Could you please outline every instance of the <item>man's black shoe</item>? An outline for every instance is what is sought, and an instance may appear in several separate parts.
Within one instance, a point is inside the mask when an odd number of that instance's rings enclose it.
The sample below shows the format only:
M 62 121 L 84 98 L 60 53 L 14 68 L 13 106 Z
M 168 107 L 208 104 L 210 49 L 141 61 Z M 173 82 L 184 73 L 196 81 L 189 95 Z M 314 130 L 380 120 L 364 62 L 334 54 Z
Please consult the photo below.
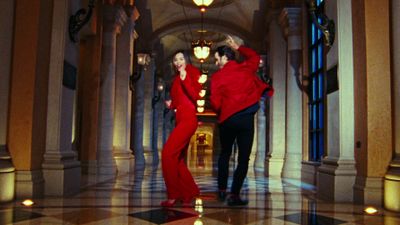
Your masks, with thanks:
M 237 196 L 230 196 L 227 201 L 227 204 L 230 206 L 244 206 L 248 204 L 248 200 L 243 200 L 239 198 L 241 197 Z
M 221 201 L 225 201 L 227 194 L 225 190 L 219 190 L 218 193 L 218 200 Z

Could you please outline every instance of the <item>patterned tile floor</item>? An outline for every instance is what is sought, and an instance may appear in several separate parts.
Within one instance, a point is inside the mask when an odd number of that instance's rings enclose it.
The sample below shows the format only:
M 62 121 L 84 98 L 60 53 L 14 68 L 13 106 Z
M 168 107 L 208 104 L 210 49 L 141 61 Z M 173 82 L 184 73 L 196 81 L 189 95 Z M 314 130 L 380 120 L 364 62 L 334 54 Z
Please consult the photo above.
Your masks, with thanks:
M 35 199 L 32 207 L 22 207 L 20 200 L 12 203 L 0 205 L 0 224 L 121 224 L 179 224 L 208 225 L 232 224 L 236 225 L 249 224 L 294 225 L 331 225 L 354 224 L 379 225 L 384 224 L 391 225 L 400 224 L 400 215 L 380 209 L 375 215 L 368 215 L 363 212 L 365 206 L 349 204 L 334 204 L 317 200 L 315 196 L 315 187 L 290 179 L 267 178 L 263 175 L 263 171 L 250 169 L 242 191 L 243 198 L 249 199 L 249 205 L 245 207 L 229 207 L 224 203 L 217 201 L 214 192 L 216 188 L 216 173 L 214 160 L 203 151 L 204 155 L 190 156 L 188 164 L 201 190 L 202 196 L 202 203 L 193 208 L 186 208 L 176 207 L 164 209 L 158 205 L 165 197 L 165 187 L 159 166 L 148 166 L 144 169 L 137 168 L 133 174 L 117 176 L 117 178 L 86 176 L 85 181 L 86 186 L 79 194 L 72 197 Z

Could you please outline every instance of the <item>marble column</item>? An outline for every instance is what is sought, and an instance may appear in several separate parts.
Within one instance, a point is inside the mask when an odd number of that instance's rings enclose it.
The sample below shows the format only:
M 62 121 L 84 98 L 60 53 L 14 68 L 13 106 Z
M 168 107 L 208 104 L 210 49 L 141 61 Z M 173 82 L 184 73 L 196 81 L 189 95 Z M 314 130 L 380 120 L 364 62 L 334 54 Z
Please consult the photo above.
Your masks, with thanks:
M 286 74 L 287 78 L 286 97 L 287 101 L 286 114 L 286 149 L 284 162 L 282 176 L 286 178 L 301 178 L 302 146 L 302 95 L 301 91 L 297 85 L 296 78 L 302 77 L 302 71 L 301 67 L 302 55 L 301 20 L 301 8 L 284 8 L 281 13 L 279 18 L 281 26 L 287 41 L 287 63 L 286 67 L 287 69 Z
M 329 105 L 338 104 L 339 135 L 337 147 L 328 149 L 327 155 L 322 161 L 322 165 L 318 168 L 317 181 L 317 186 L 318 190 L 317 194 L 320 198 L 337 202 L 349 202 L 353 200 L 353 186 L 356 174 L 354 156 L 354 134 L 355 130 L 354 119 L 354 93 L 353 44 L 353 30 L 351 25 L 352 17 L 352 10 L 351 2 L 344 0 L 338 0 L 336 5 L 337 9 L 337 35 L 338 69 L 339 93 L 335 102 L 335 94 L 330 97 Z M 331 146 L 329 142 L 337 140 L 328 140 L 328 147 Z M 328 111 L 333 113 L 333 109 Z M 327 117 L 330 118 L 332 114 Z
M 138 66 L 138 73 L 142 73 L 141 74 L 140 78 L 135 85 L 135 126 L 134 145 L 135 165 L 137 165 L 142 168 L 146 163 L 151 164 L 152 160 L 151 142 L 152 118 L 152 105 L 151 98 L 145 96 L 152 96 L 153 92 L 154 66 L 154 60 L 151 60 L 150 65 Z
M 14 20 L 14 1 L 0 1 L 0 8 L 5 11 L 0 14 L 0 40 L 2 40 L 0 43 L 0 106 L 0 166 L 0 203 L 10 201 L 14 199 L 15 168 L 12 163 L 11 158 L 7 149 L 6 134 L 7 136 L 7 125 L 9 93 L 9 85 L 11 69 L 13 28 Z
M 255 152 L 254 161 L 253 165 L 257 171 L 258 170 L 265 168 L 264 167 L 266 148 L 266 127 L 267 125 L 265 111 L 266 113 L 266 97 L 261 97 L 259 103 L 260 107 L 258 111 L 255 115 L 255 133 L 256 139 L 255 137 L 256 142 L 253 143 L 253 146 L 255 146 Z M 259 76 L 264 76 L 266 72 L 265 63 L 266 65 L 266 55 L 260 55 L 261 59 L 263 62 L 260 66 L 258 73 Z
M 14 165 L 17 171 L 16 176 L 15 189 L 17 198 L 34 197 L 42 197 L 44 189 L 44 182 L 42 174 L 41 166 L 46 145 L 46 127 L 49 67 L 50 61 L 50 51 L 53 5 L 51 1 L 17 1 L 14 13 L 15 22 L 14 27 L 13 52 L 10 88 L 10 94 L 7 139 L 8 148 L 10 152 Z
M 113 143 L 114 147 L 114 157 L 116 161 L 118 173 L 121 174 L 130 172 L 134 162 L 132 153 L 130 149 L 131 111 L 131 92 L 129 89 L 129 78 L 132 73 L 134 35 L 134 26 L 135 24 L 131 8 L 127 8 L 128 15 L 131 15 L 123 27 L 120 34 L 117 39 L 116 81 L 115 100 L 115 108 L 114 131 Z
M 354 187 L 354 201 L 357 203 L 381 206 L 383 202 L 383 190 L 384 178 L 393 156 L 392 115 L 391 83 L 390 46 L 390 9 L 389 0 L 383 0 L 381 1 L 352 1 L 354 17 L 357 22 L 352 25 L 359 30 L 353 33 L 358 39 L 354 38 L 354 51 L 358 53 L 354 58 L 356 67 L 355 71 L 356 109 L 355 113 L 356 117 L 355 129 L 356 151 L 355 149 L 356 161 L 357 175 Z M 345 26 L 349 26 L 347 20 Z M 346 54 L 350 54 L 347 48 Z
M 154 150 L 152 145 L 154 137 L 153 132 L 153 125 L 155 121 L 154 118 L 156 113 L 153 109 L 152 104 L 152 98 L 145 97 L 144 101 L 143 130 L 143 138 L 142 142 L 144 150 L 144 154 L 146 159 L 146 163 L 150 164 L 157 163 L 158 158 L 155 154 L 155 150 Z M 145 96 L 152 96 L 155 89 L 155 70 L 156 70 L 154 57 L 152 58 L 144 74 L 145 78 L 144 89 L 145 87 Z
M 144 123 L 143 119 L 144 115 L 144 105 L 145 101 L 144 97 L 145 95 L 144 80 L 145 80 L 144 76 L 145 72 L 142 66 L 137 65 L 137 71 L 140 75 L 140 77 L 136 83 L 134 89 L 135 104 L 134 111 L 134 130 L 133 128 L 134 136 L 134 147 L 135 165 L 141 168 L 145 166 L 146 160 L 145 162 L 143 143 L 143 131 Z
M 266 98 L 262 97 L 259 103 L 260 104 L 260 108 L 256 115 L 257 119 L 257 133 L 254 134 L 257 135 L 257 142 L 252 145 L 256 144 L 256 154 L 254 163 L 254 167 L 260 169 L 264 167 L 266 148 L 266 123 L 265 108 L 265 104 Z
M 102 5 L 96 5 L 91 21 L 92 26 L 87 25 L 92 29 L 85 33 L 87 34 L 82 34 L 84 30 L 81 31 L 80 40 L 80 49 L 78 89 L 78 109 L 80 116 L 80 135 L 79 139 L 80 147 L 79 155 L 83 174 L 97 174 L 97 162 L 98 126 L 100 87 L 101 56 L 102 34 L 102 22 L 103 20 Z
M 152 113 L 152 136 L 151 134 L 152 139 L 151 148 L 152 152 L 152 156 L 153 162 L 152 160 L 152 165 L 158 165 L 159 161 L 159 157 L 158 146 L 159 136 L 161 136 L 161 133 L 159 133 L 159 127 L 161 119 L 160 114 L 161 109 L 160 111 L 161 106 L 160 101 L 162 101 L 161 96 L 158 102 L 153 102 Z M 157 95 L 161 95 L 161 93 L 158 93 L 157 88 L 157 83 L 155 82 L 153 97 L 155 99 Z
M 119 33 L 121 28 L 127 19 L 124 9 L 120 6 L 113 6 L 108 4 L 103 6 L 103 31 L 102 56 L 100 78 L 100 95 L 99 118 L 98 140 L 97 159 L 97 173 L 100 175 L 115 175 L 116 171 L 116 163 L 113 156 L 113 144 L 114 126 L 115 102 L 116 56 L 116 45 L 117 33 Z
M 391 27 L 392 29 L 391 34 L 392 36 L 391 41 L 392 61 L 392 90 L 393 114 L 393 119 L 394 151 L 394 156 L 389 166 L 389 168 L 385 176 L 384 185 L 384 204 L 385 208 L 394 211 L 400 212 L 400 87 L 400 39 L 400 1 L 392 0 L 391 3 Z
M 270 122 L 270 136 L 269 151 L 267 154 L 265 164 L 265 176 L 280 177 L 282 172 L 283 165 L 286 146 L 286 136 L 285 132 L 286 128 L 286 73 L 286 54 L 287 48 L 286 43 L 279 26 L 277 18 L 278 15 L 275 15 L 269 25 L 270 44 L 269 49 L 269 60 L 270 75 L 273 81 L 273 86 L 275 91 L 273 96 L 270 100 L 270 116 L 269 114 Z
M 43 174 L 45 181 L 45 195 L 50 196 L 63 196 L 78 193 L 80 189 L 80 177 L 81 171 L 80 164 L 77 160 L 77 155 L 72 149 L 72 132 L 74 99 L 75 92 L 63 86 L 63 82 L 65 53 L 66 42 L 70 42 L 66 33 L 69 15 L 69 0 L 60 0 L 55 2 L 54 1 L 50 55 L 49 81 L 48 94 L 47 118 L 46 139 L 46 151 L 44 155 L 44 161 L 42 165 Z M 76 46 L 67 46 L 71 48 L 76 48 Z

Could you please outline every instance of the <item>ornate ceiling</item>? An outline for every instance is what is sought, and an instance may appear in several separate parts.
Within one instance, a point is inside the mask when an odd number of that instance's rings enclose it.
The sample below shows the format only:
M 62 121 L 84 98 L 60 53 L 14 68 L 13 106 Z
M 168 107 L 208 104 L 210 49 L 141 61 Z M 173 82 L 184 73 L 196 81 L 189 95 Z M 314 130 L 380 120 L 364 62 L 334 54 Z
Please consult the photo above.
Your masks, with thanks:
M 265 52 L 266 37 L 267 31 L 267 14 L 269 9 L 283 6 L 284 0 L 215 0 L 205 13 L 203 20 L 203 32 L 201 32 L 201 13 L 192 0 L 137 0 L 135 4 L 140 13 L 140 17 L 135 28 L 139 36 L 136 47 L 136 52 L 147 52 L 152 54 L 157 60 L 158 69 L 162 64 L 163 70 L 168 70 L 171 60 L 171 55 L 178 49 L 190 49 L 192 40 L 196 40 L 202 37 L 207 39 L 213 41 L 213 50 L 217 46 L 221 45 L 227 34 L 234 36 L 237 40 L 256 49 L 260 53 Z M 204 66 L 212 70 L 214 61 L 212 54 L 206 62 Z M 199 65 L 196 59 L 192 57 L 194 64 Z

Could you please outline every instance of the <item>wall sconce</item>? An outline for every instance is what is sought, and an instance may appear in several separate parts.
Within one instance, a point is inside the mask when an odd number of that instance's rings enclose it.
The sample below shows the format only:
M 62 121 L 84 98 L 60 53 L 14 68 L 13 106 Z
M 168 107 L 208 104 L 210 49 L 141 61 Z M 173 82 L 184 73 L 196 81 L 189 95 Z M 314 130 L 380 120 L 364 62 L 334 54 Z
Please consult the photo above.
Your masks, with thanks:
M 317 6 L 314 0 L 306 0 L 306 3 L 313 22 L 317 27 L 323 33 L 324 37 L 324 42 L 327 47 L 331 47 L 333 45 L 335 37 L 335 25 L 334 21 L 328 18 L 321 10 L 323 6 L 321 7 Z M 320 19 L 321 23 L 319 23 L 318 19 Z M 323 2 L 320 4 L 324 4 Z
M 149 65 L 150 64 L 151 58 L 149 54 L 142 53 L 138 53 L 137 56 L 137 61 L 138 65 L 145 66 Z
M 150 64 L 151 60 L 151 58 L 149 54 L 142 53 L 138 53 L 137 56 L 137 63 L 138 67 L 136 71 L 135 70 L 131 76 L 130 75 L 129 86 L 131 91 L 134 91 L 134 87 L 137 81 L 140 79 L 142 73 L 141 71 L 143 67 L 143 70 L 147 70 L 147 66 Z
M 76 37 L 77 34 L 82 28 L 90 19 L 95 5 L 95 0 L 89 0 L 88 7 L 89 9 L 87 10 L 84 8 L 78 10 L 74 15 L 70 16 L 69 23 L 69 36 L 71 41 L 75 43 L 78 41 Z
M 161 98 L 161 94 L 164 90 L 164 84 L 162 80 L 160 78 L 157 83 L 157 89 L 155 95 L 152 99 L 152 108 L 154 108 L 157 103 Z

